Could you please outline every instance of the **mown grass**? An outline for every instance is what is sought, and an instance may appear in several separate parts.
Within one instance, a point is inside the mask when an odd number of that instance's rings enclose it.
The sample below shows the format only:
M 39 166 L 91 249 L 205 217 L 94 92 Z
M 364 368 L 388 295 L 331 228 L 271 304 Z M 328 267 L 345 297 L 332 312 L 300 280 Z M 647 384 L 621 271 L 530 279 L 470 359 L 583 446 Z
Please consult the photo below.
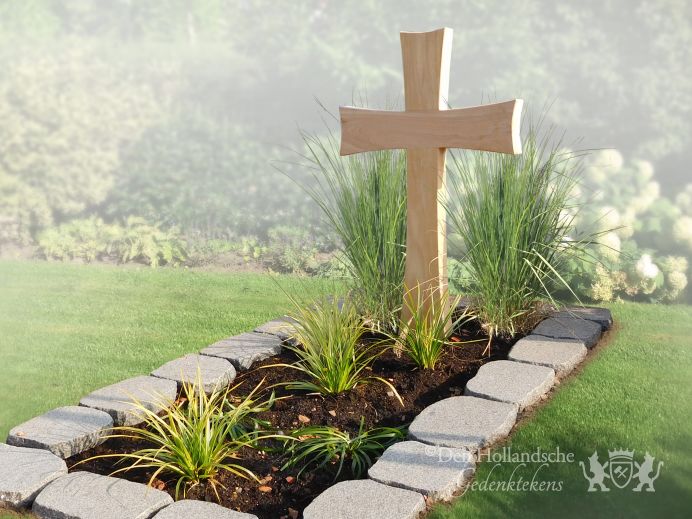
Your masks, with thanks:
M 619 326 L 609 345 L 601 350 L 580 374 L 563 385 L 548 404 L 517 430 L 507 445 L 515 452 L 534 452 L 538 446 L 543 452 L 559 451 L 575 453 L 575 460 L 585 460 L 597 449 L 601 464 L 608 460 L 608 450 L 626 449 L 635 451 L 634 460 L 642 461 L 645 451 L 665 463 L 655 484 L 655 492 L 633 492 L 634 484 L 621 490 L 606 479 L 610 492 L 587 492 L 588 484 L 578 463 L 551 464 L 539 470 L 538 481 L 563 481 L 561 492 L 469 491 L 451 506 L 437 506 L 430 519 L 451 519 L 487 517 L 558 517 L 562 518 L 603 517 L 649 518 L 654 517 L 689 517 L 692 491 L 692 307 L 648 305 L 628 303 L 610 305 Z M 516 463 L 503 464 L 495 468 L 492 462 L 480 464 L 476 477 L 478 481 L 508 482 L 515 468 L 514 481 L 520 476 L 530 480 L 540 464 L 536 463 L 521 467 Z
M 199 349 L 221 338 L 253 329 L 257 325 L 285 312 L 290 306 L 285 293 L 299 293 L 307 298 L 335 291 L 337 287 L 328 281 L 287 276 L 271 277 L 267 275 L 249 274 L 202 273 L 180 269 L 123 268 L 98 265 L 89 266 L 39 262 L 4 262 L 0 263 L 0 437 L 3 441 L 11 427 L 52 408 L 77 403 L 80 397 L 95 389 L 131 376 L 148 373 L 166 361 Z

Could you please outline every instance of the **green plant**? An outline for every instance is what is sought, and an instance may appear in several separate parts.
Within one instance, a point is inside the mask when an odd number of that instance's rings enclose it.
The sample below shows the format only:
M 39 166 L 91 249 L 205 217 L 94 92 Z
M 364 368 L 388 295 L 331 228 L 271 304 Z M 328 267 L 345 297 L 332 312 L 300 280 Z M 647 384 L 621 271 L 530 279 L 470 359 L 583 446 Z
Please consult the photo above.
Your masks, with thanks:
M 350 459 L 352 475 L 358 477 L 364 473 L 389 445 L 403 439 L 405 435 L 402 428 L 382 427 L 366 429 L 362 417 L 357 434 L 352 437 L 350 433 L 330 426 L 310 426 L 298 429 L 291 433 L 291 440 L 285 443 L 288 460 L 282 465 L 282 470 L 298 465 L 303 465 L 298 475 L 309 467 L 321 468 L 331 463 L 338 463 L 334 479 L 336 480 L 342 471 L 345 462 Z
M 568 235 L 573 231 L 572 194 L 580 161 L 576 154 L 562 151 L 549 132 L 539 137 L 538 128 L 530 127 L 522 155 L 507 155 L 482 152 L 471 152 L 452 155 L 451 172 L 452 197 L 445 202 L 453 229 L 462 238 L 466 251 L 464 259 L 470 277 L 468 283 L 474 303 L 472 309 L 491 338 L 497 335 L 513 335 L 529 325 L 541 298 L 550 297 L 556 286 L 564 285 L 565 260 L 580 251 L 583 245 L 593 240 L 593 234 L 577 240 Z
M 289 226 L 276 226 L 267 231 L 268 241 L 267 251 L 264 263 L 276 272 L 301 274 L 314 272 L 318 267 L 316 256 L 318 251 L 310 232 L 306 229 Z
M 54 228 L 50 228 L 41 233 L 38 238 L 39 251 L 45 258 L 58 260 L 79 259 L 87 262 L 110 259 L 124 263 L 134 261 L 143 261 L 154 267 L 164 264 L 178 264 L 187 257 L 187 245 L 176 228 L 161 229 L 160 224 L 150 224 L 142 218 L 132 216 L 128 218 L 124 225 L 105 223 L 101 218 L 93 216 L 86 219 L 73 220 Z
M 259 262 L 267 251 L 267 247 L 261 244 L 260 240 L 254 236 L 242 236 L 237 250 L 243 259 L 245 263 L 249 263 L 252 261 Z
M 326 140 L 303 133 L 303 138 L 307 148 L 307 158 L 315 169 L 314 184 L 306 189 L 324 213 L 333 231 L 340 239 L 346 263 L 352 274 L 355 295 L 362 310 L 372 321 L 375 327 L 392 330 L 396 327 L 396 316 L 402 303 L 406 233 L 406 170 L 405 153 L 398 151 L 384 151 L 360 154 L 346 158 L 339 157 L 338 144 L 332 134 Z
M 391 337 L 396 341 L 398 349 L 402 351 L 418 366 L 423 369 L 434 369 L 447 348 L 456 343 L 448 342 L 448 330 L 453 329 L 458 325 L 473 318 L 466 309 L 453 320 L 460 298 L 456 297 L 445 307 L 438 304 L 424 304 L 420 291 L 415 291 L 419 297 L 414 298 L 413 292 L 409 291 L 405 297 L 405 303 L 412 317 L 407 322 L 401 321 L 399 328 L 399 337 Z M 448 300 L 448 295 L 444 293 L 442 300 Z
M 247 440 L 250 445 L 256 446 L 258 439 L 266 438 L 268 436 L 260 436 L 261 431 L 268 428 L 270 425 L 267 421 L 258 419 L 256 415 L 262 412 L 269 410 L 273 406 L 276 399 L 273 390 L 268 398 L 257 399 L 260 393 L 260 389 L 264 383 L 264 379 L 244 397 L 237 397 L 232 395 L 234 389 L 238 388 L 240 384 L 228 391 L 224 405 L 224 415 L 229 422 L 229 436 L 236 441 L 243 441 Z
M 257 403 L 254 399 L 261 383 L 243 400 L 237 405 L 228 404 L 228 389 L 214 391 L 207 396 L 198 377 L 196 383 L 183 383 L 182 398 L 175 402 L 159 401 L 153 410 L 134 398 L 134 407 L 144 420 L 144 427 L 119 426 L 114 428 L 110 438 L 125 438 L 136 441 L 142 441 L 152 445 L 130 453 L 107 454 L 93 457 L 79 463 L 101 458 L 112 457 L 133 463 L 112 473 L 116 474 L 138 468 L 151 468 L 155 469 L 149 481 L 150 486 L 160 474 L 165 473 L 177 478 L 175 488 L 176 498 L 190 489 L 201 484 L 209 484 L 218 498 L 219 472 L 224 470 L 244 478 L 257 479 L 256 475 L 238 463 L 229 463 L 229 459 L 238 459 L 240 448 L 254 445 L 258 440 L 270 436 L 262 436 L 254 426 L 252 414 L 267 409 L 273 401 L 273 397 L 262 403 Z
M 79 259 L 88 262 L 106 259 L 117 255 L 117 244 L 123 232 L 120 226 L 106 223 L 100 218 L 93 216 L 89 218 L 74 220 L 46 230 L 38 235 L 38 249 L 41 254 L 48 259 L 67 260 Z
M 154 267 L 164 264 L 177 264 L 186 258 L 186 243 L 181 237 L 177 228 L 162 229 L 160 224 L 150 224 L 142 218 L 131 216 L 127 218 L 122 237 L 118 241 L 118 249 L 121 262 L 125 262 L 142 259 Z
M 201 266 L 222 263 L 225 256 L 229 255 L 235 257 L 240 248 L 238 244 L 227 239 L 206 239 L 199 233 L 195 233 L 187 237 L 188 247 L 187 252 L 186 265 L 193 266 Z
M 380 377 L 366 375 L 367 371 L 382 351 L 378 343 L 363 344 L 361 340 L 366 328 L 354 305 L 348 299 L 342 302 L 335 298 L 324 298 L 311 305 L 302 305 L 293 299 L 296 311 L 290 315 L 295 321 L 293 338 L 297 344 L 285 346 L 295 353 L 298 359 L 295 363 L 281 365 L 297 370 L 309 379 L 288 383 L 287 388 L 313 391 L 326 395 L 335 395 L 349 390 L 362 383 L 377 381 L 385 384 L 398 396 L 394 387 L 386 380 Z
M 347 258 L 344 255 L 342 251 L 338 251 L 327 256 L 327 257 L 318 267 L 315 274 L 318 277 L 352 281 L 352 269 L 349 267 Z

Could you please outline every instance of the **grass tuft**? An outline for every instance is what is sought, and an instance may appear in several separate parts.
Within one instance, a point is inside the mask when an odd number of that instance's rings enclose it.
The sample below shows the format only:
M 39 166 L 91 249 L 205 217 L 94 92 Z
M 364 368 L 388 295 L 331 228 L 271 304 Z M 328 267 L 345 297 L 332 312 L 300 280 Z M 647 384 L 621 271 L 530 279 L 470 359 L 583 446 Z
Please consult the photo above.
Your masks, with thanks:
M 223 470 L 244 478 L 258 480 L 254 473 L 240 464 L 229 461 L 240 458 L 240 448 L 255 446 L 258 440 L 273 436 L 261 436 L 252 415 L 270 408 L 273 402 L 273 394 L 267 401 L 257 402 L 255 398 L 260 389 L 261 383 L 236 405 L 228 403 L 229 389 L 219 390 L 206 395 L 198 378 L 196 382 L 183 384 L 182 397 L 174 402 L 161 400 L 152 411 L 138 400 L 133 400 L 136 411 L 144 418 L 143 427 L 120 426 L 114 428 L 108 438 L 126 438 L 135 442 L 143 442 L 150 445 L 131 453 L 120 453 L 101 455 L 86 459 L 82 463 L 103 458 L 117 458 L 123 463 L 130 462 L 127 466 L 117 469 L 112 475 L 139 468 L 154 469 L 149 481 L 150 487 L 160 475 L 172 476 L 176 480 L 175 495 L 184 497 L 189 489 L 206 484 L 210 485 L 218 500 L 219 474 Z
M 396 349 L 405 353 L 419 368 L 434 370 L 444 354 L 454 343 L 448 341 L 449 322 L 452 322 L 451 329 L 474 318 L 465 309 L 463 313 L 453 320 L 460 298 L 456 297 L 447 305 L 433 304 L 425 305 L 420 291 L 408 291 L 405 300 L 405 304 L 411 316 L 408 322 L 401 322 L 399 328 L 399 336 L 390 337 L 397 343 Z M 448 294 L 444 293 L 441 298 L 442 302 L 448 300 Z
M 298 465 L 302 465 L 299 475 L 308 468 L 319 469 L 331 463 L 338 464 L 334 480 L 341 474 L 345 461 L 350 460 L 352 474 L 357 477 L 361 476 L 384 451 L 391 444 L 404 439 L 405 434 L 402 428 L 382 427 L 365 430 L 364 421 L 362 417 L 358 432 L 353 438 L 349 433 L 330 426 L 310 426 L 295 430 L 291 434 L 292 440 L 285 442 L 287 459 L 281 470 Z
M 552 299 L 551 295 L 557 286 L 568 287 L 564 279 L 564 267 L 568 258 L 582 251 L 584 245 L 592 240 L 591 235 L 579 240 L 573 235 L 574 208 L 572 198 L 580 163 L 578 155 L 561 150 L 559 142 L 552 142 L 551 132 L 539 136 L 539 129 L 531 127 L 525 140 L 523 155 L 510 155 L 482 152 L 452 153 L 450 180 L 452 196 L 445 202 L 452 229 L 462 238 L 465 249 L 464 261 L 470 278 L 464 283 L 470 288 L 474 312 L 491 338 L 498 335 L 511 336 L 524 331 L 534 320 L 541 299 Z
M 290 389 L 297 389 L 317 392 L 324 395 L 336 395 L 355 388 L 359 384 L 377 381 L 385 384 L 399 397 L 394 387 L 386 380 L 380 377 L 367 375 L 369 368 L 383 350 L 378 342 L 363 343 L 361 340 L 367 329 L 355 306 L 347 299 L 343 301 L 330 297 L 322 299 L 311 305 L 302 305 L 294 300 L 296 311 L 288 315 L 295 320 L 293 338 L 297 344 L 285 346 L 296 354 L 298 361 L 293 364 L 280 364 L 296 370 L 306 376 L 307 380 L 293 382 L 286 386 Z
M 406 153 L 390 150 L 359 154 L 344 158 L 340 157 L 338 141 L 331 134 L 325 139 L 303 133 L 303 138 L 307 148 L 307 159 L 314 168 L 314 185 L 305 188 L 322 210 L 335 234 L 340 238 L 346 265 L 353 279 L 353 292 L 361 312 L 369 318 L 376 329 L 391 331 L 395 329 L 403 295 L 403 286 L 406 234 Z

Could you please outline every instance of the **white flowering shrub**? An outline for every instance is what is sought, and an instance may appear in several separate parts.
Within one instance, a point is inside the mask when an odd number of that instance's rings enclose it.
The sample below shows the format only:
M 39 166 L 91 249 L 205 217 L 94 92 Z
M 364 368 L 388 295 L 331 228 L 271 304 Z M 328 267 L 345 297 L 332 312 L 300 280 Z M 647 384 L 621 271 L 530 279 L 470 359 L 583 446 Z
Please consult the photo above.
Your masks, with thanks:
M 592 248 L 590 257 L 576 261 L 571 265 L 570 284 L 580 297 L 597 301 L 610 301 L 620 299 L 646 300 L 656 302 L 674 302 L 689 298 L 688 283 L 689 259 L 692 255 L 692 183 L 688 185 L 674 197 L 663 196 L 652 163 L 642 160 L 626 161 L 617 150 L 603 150 L 586 157 L 582 184 L 576 195 L 580 209 L 577 226 L 600 233 L 598 241 Z

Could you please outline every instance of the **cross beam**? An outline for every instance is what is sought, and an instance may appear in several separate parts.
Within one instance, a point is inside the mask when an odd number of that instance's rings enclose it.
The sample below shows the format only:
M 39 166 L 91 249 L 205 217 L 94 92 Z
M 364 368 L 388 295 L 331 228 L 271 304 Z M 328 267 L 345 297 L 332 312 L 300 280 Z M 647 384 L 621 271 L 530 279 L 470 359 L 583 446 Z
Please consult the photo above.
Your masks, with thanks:
M 519 119 L 521 114 L 521 100 L 513 100 L 505 102 L 468 108 L 435 111 L 405 112 L 382 111 L 340 106 L 342 137 L 340 153 L 344 155 L 386 149 L 443 148 L 460 148 L 507 153 L 520 153 Z
M 441 299 L 447 288 L 446 216 L 443 201 L 446 194 L 446 148 L 460 148 L 516 154 L 521 153 L 519 130 L 523 101 L 519 99 L 476 107 L 448 110 L 447 103 L 452 42 L 452 29 L 445 28 L 425 33 L 400 32 L 404 77 L 405 111 L 399 112 L 373 110 L 350 107 L 340 107 L 341 125 L 341 155 L 386 149 L 407 149 L 407 232 L 404 288 L 413 292 L 413 301 L 422 301 L 426 308 L 433 304 L 442 309 L 448 302 Z M 403 320 L 410 319 L 407 305 L 403 305 Z

